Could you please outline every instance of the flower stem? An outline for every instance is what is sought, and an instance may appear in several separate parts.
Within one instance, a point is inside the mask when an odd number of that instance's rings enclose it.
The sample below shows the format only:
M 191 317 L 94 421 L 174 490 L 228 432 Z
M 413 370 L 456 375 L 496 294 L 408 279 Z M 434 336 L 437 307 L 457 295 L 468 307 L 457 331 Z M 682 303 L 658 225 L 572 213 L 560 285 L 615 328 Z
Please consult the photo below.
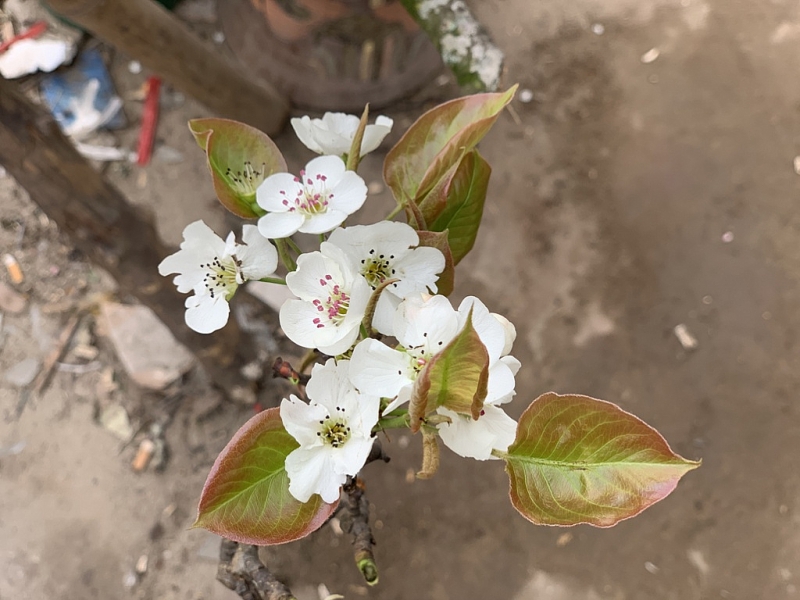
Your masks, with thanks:
M 403 209 L 403 205 L 399 204 L 397 204 L 397 206 L 383 219 L 386 220 L 391 220 L 400 213 Z
M 286 285 L 286 281 L 284 279 L 276 277 L 266 277 L 259 279 L 259 281 L 264 282 L 278 284 L 282 285 Z
M 298 257 L 302 252 L 298 245 L 295 242 L 292 238 L 286 238 L 287 243 L 290 249 L 295 252 Z
M 492 455 L 496 457 L 504 460 L 508 457 L 508 453 L 497 449 L 493 449 L 491 452 Z
M 373 432 L 377 432 L 383 430 L 399 428 L 408 428 L 408 421 L 409 417 L 407 411 L 405 411 L 399 415 L 387 417 L 381 417 L 375 427 Z
M 282 264 L 288 271 L 292 272 L 296 270 L 297 266 L 294 260 L 288 250 L 287 243 L 288 238 L 274 240 L 278 254 Z

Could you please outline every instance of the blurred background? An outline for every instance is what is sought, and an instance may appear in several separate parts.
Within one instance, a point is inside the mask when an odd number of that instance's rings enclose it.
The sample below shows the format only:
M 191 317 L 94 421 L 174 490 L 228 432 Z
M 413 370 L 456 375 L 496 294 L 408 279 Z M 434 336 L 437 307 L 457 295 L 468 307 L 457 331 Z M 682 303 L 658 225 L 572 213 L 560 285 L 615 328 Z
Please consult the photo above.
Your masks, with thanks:
M 455 300 L 472 293 L 517 325 L 514 353 L 522 362 L 512 417 L 545 391 L 582 393 L 617 403 L 659 429 L 679 454 L 704 461 L 665 501 L 612 529 L 532 527 L 510 507 L 502 463 L 466 461 L 444 451 L 441 469 L 432 481 L 414 480 L 421 454 L 417 437 L 398 435 L 384 446 L 393 461 L 365 468 L 381 577 L 376 588 L 367 588 L 354 568 L 349 537 L 330 524 L 299 543 L 267 549 L 262 556 L 301 600 L 319 599 L 319 584 L 349 598 L 403 599 L 618 600 L 800 597 L 800 431 L 798 337 L 800 330 L 800 215 L 800 2 L 787 0 L 472 0 L 469 5 L 506 57 L 502 87 L 521 84 L 515 99 L 480 147 L 493 169 L 483 226 L 474 249 L 458 268 Z M 0 178 L 0 319 L 0 598 L 11 600 L 122 598 L 171 600 L 232 599 L 236 596 L 215 581 L 218 537 L 190 528 L 203 482 L 216 455 L 240 425 L 260 407 L 276 405 L 289 388 L 253 367 L 224 399 L 167 332 L 149 324 L 130 294 L 86 259 L 8 173 Z M 140 139 L 150 72 L 125 52 L 86 40 L 77 50 L 99 52 L 126 119 L 111 131 L 93 132 L 87 143 L 120 149 L 124 157 L 97 165 L 133 204 L 152 215 L 164 244 L 178 245 L 184 225 L 201 218 L 223 236 L 236 224 L 215 199 L 205 161 L 186 127 L 186 120 L 215 113 L 167 83 L 160 90 L 160 112 L 149 162 L 143 167 L 126 159 Z M 362 102 L 383 90 L 381 113 L 395 118 L 394 130 L 382 149 L 366 157 L 360 171 L 372 193 L 359 221 L 380 218 L 395 205 L 381 175 L 383 154 L 424 110 L 461 92 L 442 67 L 412 70 L 426 55 L 408 24 L 399 68 L 372 73 Z M 232 23 L 242 3 L 183 0 L 174 13 L 220 54 L 240 61 L 248 52 Z M 235 319 L 265 356 L 299 357 L 277 327 L 272 298 L 243 295 Z M 296 171 L 312 156 L 288 129 L 273 137 Z M 310 83 L 300 104 L 325 106 L 325 87 Z M 41 76 L 21 79 L 24 90 L 46 97 Z M 303 85 L 264 71 L 280 91 Z

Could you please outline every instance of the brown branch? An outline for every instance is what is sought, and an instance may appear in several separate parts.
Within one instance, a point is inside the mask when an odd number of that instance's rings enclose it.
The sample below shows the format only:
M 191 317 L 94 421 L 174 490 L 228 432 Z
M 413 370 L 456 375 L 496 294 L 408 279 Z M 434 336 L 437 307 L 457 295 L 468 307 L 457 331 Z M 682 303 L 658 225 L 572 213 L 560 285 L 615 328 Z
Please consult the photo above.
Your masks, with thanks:
M 379 579 L 378 571 L 373 552 L 375 541 L 369 523 L 369 502 L 364 492 L 364 483 L 361 478 L 349 478 L 343 487 L 344 494 L 342 498 L 342 505 L 344 509 L 341 519 L 341 524 L 343 531 L 351 533 L 353 537 L 354 555 L 355 561 L 366 582 L 371 586 L 377 584 Z
M 305 386 L 312 377 L 308 374 L 303 374 L 294 369 L 291 364 L 280 357 L 277 357 L 272 366 L 273 377 L 283 378 L 297 385 Z
M 258 546 L 241 544 L 231 540 L 223 538 L 221 542 L 217 575 L 217 580 L 240 596 L 244 600 L 296 600 L 291 591 L 270 572 L 258 557 Z M 234 560 L 238 550 L 241 555 L 241 559 L 235 567 Z

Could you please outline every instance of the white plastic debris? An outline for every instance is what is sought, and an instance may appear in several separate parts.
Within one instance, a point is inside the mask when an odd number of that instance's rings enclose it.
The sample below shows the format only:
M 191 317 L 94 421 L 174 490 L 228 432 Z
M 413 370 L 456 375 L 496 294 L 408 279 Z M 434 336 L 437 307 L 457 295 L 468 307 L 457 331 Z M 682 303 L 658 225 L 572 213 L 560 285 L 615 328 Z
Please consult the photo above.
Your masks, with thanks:
M 64 40 L 46 39 L 23 39 L 13 44 L 7 51 L 0 55 L 0 75 L 7 79 L 15 79 L 39 71 L 50 72 L 67 61 L 70 51 L 70 47 Z
M 697 348 L 699 344 L 697 339 L 690 333 L 687 326 L 681 323 L 674 327 L 674 332 L 679 341 L 684 349 L 689 350 L 693 350 Z
M 640 59 L 643 64 L 650 64 L 654 62 L 660 55 L 660 51 L 657 47 L 653 47 L 642 55 Z
M 64 130 L 65 134 L 76 140 L 81 139 L 110 122 L 116 115 L 122 107 L 122 100 L 118 97 L 112 97 L 102 111 L 95 108 L 96 99 L 100 89 L 100 81 L 92 78 L 87 84 L 80 96 L 73 99 L 70 103 L 70 108 L 75 118 Z M 123 158 L 128 156 L 119 151 Z M 119 158 L 110 160 L 123 160 Z
M 137 74 L 141 73 L 142 69 L 142 66 L 140 62 L 133 60 L 135 61 L 130 61 L 128 64 L 128 71 L 132 74 Z

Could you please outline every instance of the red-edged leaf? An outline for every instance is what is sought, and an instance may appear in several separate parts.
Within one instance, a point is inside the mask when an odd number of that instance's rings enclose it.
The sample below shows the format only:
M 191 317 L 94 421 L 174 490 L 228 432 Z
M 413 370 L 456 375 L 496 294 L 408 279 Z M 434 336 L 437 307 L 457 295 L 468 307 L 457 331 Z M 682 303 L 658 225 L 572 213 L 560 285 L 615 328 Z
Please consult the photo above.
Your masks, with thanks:
M 473 325 L 471 309 L 464 327 L 458 335 L 440 352 L 429 361 L 416 380 L 409 408 L 410 423 L 412 431 L 416 432 L 425 416 L 439 407 L 444 407 L 457 413 L 472 416 L 473 420 L 479 418 L 488 389 L 489 355 Z
M 455 265 L 459 263 L 473 247 L 481 221 L 491 170 L 489 165 L 475 149 L 463 157 L 449 183 L 445 205 L 439 210 L 435 220 L 426 214 L 424 201 L 420 208 L 427 221 L 431 231 L 448 231 L 449 244 Z
M 463 155 L 473 149 L 489 130 L 496 120 L 500 112 L 511 100 L 517 88 L 516 84 L 506 92 L 478 94 L 450 101 L 434 108 L 422 115 L 403 136 L 395 147 L 387 154 L 384 166 L 384 178 L 399 203 L 404 204 L 413 201 L 420 201 Z
M 305 537 L 320 527 L 331 516 L 339 503 L 325 504 L 319 495 L 315 495 L 306 503 L 298 502 L 289 492 L 289 480 L 284 467 L 286 457 L 299 445 L 284 428 L 277 408 L 272 408 L 255 415 L 238 431 L 216 459 L 202 491 L 195 525 L 236 541 L 249 544 L 264 545 L 282 544 Z
M 448 233 L 446 230 L 442 232 L 418 231 L 419 241 L 419 246 L 433 247 L 439 249 L 443 254 L 445 258 L 445 267 L 437 281 L 437 293 L 448 297 L 452 292 L 454 288 L 454 279 L 455 271 L 453 258 L 448 241 Z
M 611 403 L 584 396 L 547 393 L 536 399 L 523 414 L 518 424 L 516 440 L 507 451 L 506 469 L 510 479 L 510 496 L 513 506 L 527 519 L 536 524 L 568 526 L 585 523 L 600 527 L 611 527 L 620 521 L 634 516 L 671 493 L 682 476 L 701 463 L 687 460 L 674 453 L 661 435 L 647 424 Z
M 245 218 L 257 218 L 265 213 L 255 202 L 255 190 L 264 179 L 274 173 L 287 171 L 287 165 L 281 153 L 270 137 L 258 130 L 243 123 L 227 119 L 205 118 L 189 120 L 189 127 L 199 146 L 206 152 L 216 194 L 221 203 L 229 210 L 238 216 Z

